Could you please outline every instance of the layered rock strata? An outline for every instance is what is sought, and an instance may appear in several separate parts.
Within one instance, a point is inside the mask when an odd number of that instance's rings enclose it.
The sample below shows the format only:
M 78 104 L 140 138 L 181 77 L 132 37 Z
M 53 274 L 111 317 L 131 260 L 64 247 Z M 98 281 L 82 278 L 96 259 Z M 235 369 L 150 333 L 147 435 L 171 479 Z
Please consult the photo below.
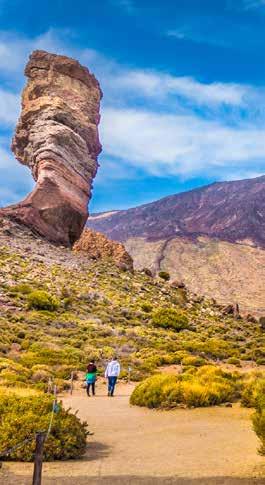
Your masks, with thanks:
M 73 250 L 77 252 L 82 252 L 86 254 L 89 258 L 98 260 L 99 259 L 109 259 L 115 263 L 119 268 L 126 270 L 133 271 L 133 261 L 131 257 L 126 250 L 123 244 L 110 240 L 100 233 L 87 229 L 85 229 L 82 234 L 80 238 L 73 247 Z
M 97 171 L 97 157 L 101 150 L 98 133 L 100 100 L 102 96 L 99 84 L 95 77 L 76 60 L 42 51 L 33 51 L 25 70 L 28 81 L 22 95 L 22 110 L 11 147 L 19 162 L 29 167 L 36 182 L 34 190 L 21 203 L 0 210 L 0 216 L 8 217 L 29 227 L 52 242 L 70 246 L 80 237 L 88 215 L 88 203 L 91 197 L 92 183 Z

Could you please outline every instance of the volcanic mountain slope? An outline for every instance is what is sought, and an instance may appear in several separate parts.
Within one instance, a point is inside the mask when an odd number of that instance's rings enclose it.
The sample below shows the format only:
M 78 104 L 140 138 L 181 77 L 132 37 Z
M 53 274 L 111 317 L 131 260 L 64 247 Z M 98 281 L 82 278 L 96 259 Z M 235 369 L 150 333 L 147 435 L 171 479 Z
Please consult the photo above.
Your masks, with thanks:
M 124 211 L 113 212 L 92 216 L 88 223 L 89 227 L 105 234 L 111 238 L 123 242 L 134 260 L 135 267 L 149 266 L 155 272 L 161 269 L 169 271 L 172 277 L 183 280 L 192 291 L 214 297 L 221 301 L 237 301 L 245 311 L 265 312 L 265 195 L 265 176 L 254 179 L 231 182 L 217 183 L 184 193 L 170 196 L 155 202 Z

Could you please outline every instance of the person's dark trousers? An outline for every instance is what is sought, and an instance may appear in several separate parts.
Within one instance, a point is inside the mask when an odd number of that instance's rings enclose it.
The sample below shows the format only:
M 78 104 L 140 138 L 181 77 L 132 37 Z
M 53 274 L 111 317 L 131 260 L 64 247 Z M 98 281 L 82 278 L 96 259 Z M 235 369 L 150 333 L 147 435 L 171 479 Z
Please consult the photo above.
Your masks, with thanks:
M 112 396 L 113 396 L 115 387 L 117 381 L 117 377 L 115 376 L 111 376 L 109 377 L 108 378 L 108 394 Z
M 87 383 L 87 387 L 86 389 L 88 397 L 90 394 L 90 386 L 92 389 L 92 394 L 95 395 L 95 382 L 93 383 Z

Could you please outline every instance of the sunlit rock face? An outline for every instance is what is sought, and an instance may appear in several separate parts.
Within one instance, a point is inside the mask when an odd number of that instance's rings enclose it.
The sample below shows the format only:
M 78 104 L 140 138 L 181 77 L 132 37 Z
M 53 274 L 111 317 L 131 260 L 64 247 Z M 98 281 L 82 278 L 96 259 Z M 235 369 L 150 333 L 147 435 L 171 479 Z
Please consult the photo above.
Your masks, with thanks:
M 22 96 L 22 109 L 12 144 L 12 149 L 19 162 L 29 167 L 36 182 L 34 190 L 22 202 L 1 210 L 0 215 L 11 218 L 31 228 L 39 234 L 54 242 L 70 246 L 80 237 L 88 215 L 88 203 L 91 197 L 92 183 L 98 168 L 97 158 L 101 150 L 98 133 L 100 101 L 102 95 L 99 84 L 95 77 L 76 60 L 42 51 L 33 51 L 24 71 L 28 80 Z
M 120 268 L 124 270 L 133 271 L 133 260 L 126 250 L 123 244 L 109 239 L 101 233 L 87 229 L 85 229 L 82 234 L 79 240 L 74 244 L 73 249 L 75 252 L 79 252 L 84 253 L 91 259 L 98 260 L 98 259 L 105 260 L 110 260 Z

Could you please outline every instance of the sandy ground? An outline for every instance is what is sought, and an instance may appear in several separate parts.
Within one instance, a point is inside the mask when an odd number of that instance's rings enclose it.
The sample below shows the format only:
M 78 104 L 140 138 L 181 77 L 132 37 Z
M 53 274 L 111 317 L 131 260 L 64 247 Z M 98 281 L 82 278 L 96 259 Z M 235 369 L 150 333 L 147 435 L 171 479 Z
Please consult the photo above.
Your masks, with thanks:
M 43 485 L 98 484 L 133 484 L 220 485 L 230 485 L 265 484 L 265 459 L 257 454 L 258 442 L 251 428 L 250 411 L 239 407 L 227 408 L 221 407 L 189 410 L 155 411 L 129 406 L 129 396 L 132 390 L 132 386 L 120 383 L 115 398 L 108 398 L 103 384 L 98 385 L 97 396 L 88 398 L 83 390 L 76 390 L 73 395 L 64 398 L 65 405 L 77 410 L 80 417 L 89 423 L 89 430 L 95 433 L 89 440 L 88 449 L 85 457 L 79 461 L 57 462 L 44 464 L 43 473 Z M 7 484 L 31 485 L 32 464 L 4 463 L 0 476 L 0 483 Z

